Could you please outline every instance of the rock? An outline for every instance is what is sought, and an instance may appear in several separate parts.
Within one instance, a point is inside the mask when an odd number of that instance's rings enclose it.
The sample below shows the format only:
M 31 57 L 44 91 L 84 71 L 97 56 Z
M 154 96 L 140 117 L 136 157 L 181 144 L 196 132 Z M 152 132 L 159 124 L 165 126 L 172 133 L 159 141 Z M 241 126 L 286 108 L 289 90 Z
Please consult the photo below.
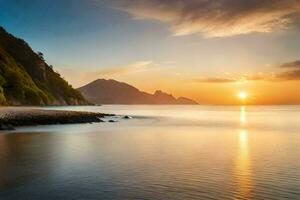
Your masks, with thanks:
M 15 128 L 10 124 L 7 125 L 7 130 L 15 130 Z
M 0 125 L 0 130 L 6 130 L 5 127 L 6 129 L 5 125 L 1 124 Z
M 10 124 L 0 124 L 0 130 L 15 130 L 15 128 Z
M 113 123 L 118 122 L 114 120 L 109 120 L 108 122 Z
M 85 123 L 104 122 L 103 119 L 104 117 L 113 116 L 115 115 L 98 113 L 88 112 L 64 111 L 48 110 L 20 108 L 7 108 L 0 111 L 0 130 L 14 130 L 14 127 L 21 126 L 49 125 L 54 124 L 66 124 Z
M 133 117 L 128 116 L 124 116 L 123 119 L 131 119 Z
M 102 117 L 97 117 L 98 121 L 96 122 L 105 122 L 100 118 Z

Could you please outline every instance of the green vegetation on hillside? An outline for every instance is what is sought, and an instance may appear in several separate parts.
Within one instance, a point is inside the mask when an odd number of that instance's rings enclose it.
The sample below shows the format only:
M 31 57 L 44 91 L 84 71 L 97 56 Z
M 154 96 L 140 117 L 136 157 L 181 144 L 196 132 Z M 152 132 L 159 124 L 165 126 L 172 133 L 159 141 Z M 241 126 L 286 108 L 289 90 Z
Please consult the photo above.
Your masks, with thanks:
M 26 42 L 13 36 L 0 27 L 0 105 L 56 105 L 85 104 L 87 103 L 81 94 L 70 85 L 56 72 L 45 62 L 41 53 L 35 53 Z

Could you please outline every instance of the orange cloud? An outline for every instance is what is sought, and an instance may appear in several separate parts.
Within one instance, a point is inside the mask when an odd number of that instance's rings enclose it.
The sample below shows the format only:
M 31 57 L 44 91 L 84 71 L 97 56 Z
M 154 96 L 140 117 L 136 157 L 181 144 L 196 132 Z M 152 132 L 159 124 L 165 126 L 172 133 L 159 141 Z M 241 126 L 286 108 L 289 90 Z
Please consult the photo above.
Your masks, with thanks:
M 208 77 L 200 79 L 197 79 L 196 82 L 213 83 L 231 83 L 242 82 L 253 81 L 268 80 L 272 80 L 274 77 L 273 73 L 266 74 L 260 73 L 256 73 L 258 74 L 254 74 L 250 75 L 248 74 L 244 74 L 237 76 L 233 76 L 228 78 L 228 77 L 223 78 L 217 77 Z
M 224 78 L 212 77 L 208 77 L 210 78 L 205 78 L 196 80 L 196 82 L 200 82 L 213 83 L 230 83 L 235 82 L 238 80 L 231 78 Z
M 300 80 L 300 61 L 298 60 L 291 62 L 283 63 L 274 67 L 285 69 L 289 69 L 289 70 L 281 72 L 273 73 L 268 73 L 246 74 L 238 76 L 226 77 L 206 77 L 201 79 L 197 79 L 196 82 L 211 83 L 233 83 L 237 82 L 256 81 L 276 81 L 278 82 L 283 81 Z

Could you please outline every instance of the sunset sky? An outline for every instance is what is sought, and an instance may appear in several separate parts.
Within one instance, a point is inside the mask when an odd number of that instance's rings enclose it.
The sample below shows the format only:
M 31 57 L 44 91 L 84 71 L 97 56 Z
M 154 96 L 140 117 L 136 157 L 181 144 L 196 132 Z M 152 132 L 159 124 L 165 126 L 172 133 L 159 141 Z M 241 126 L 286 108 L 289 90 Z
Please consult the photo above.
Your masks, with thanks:
M 0 24 L 9 32 L 27 41 L 35 51 L 40 51 L 44 53 L 46 61 L 57 69 L 75 88 L 99 78 L 110 78 L 129 83 L 140 89 L 151 93 L 158 89 L 171 93 L 175 96 L 186 96 L 205 104 L 232 104 L 241 103 L 236 94 L 242 91 L 248 92 L 248 97 L 244 103 L 255 104 L 300 104 L 300 0 L 141 0 L 47 0 L 0 0 Z

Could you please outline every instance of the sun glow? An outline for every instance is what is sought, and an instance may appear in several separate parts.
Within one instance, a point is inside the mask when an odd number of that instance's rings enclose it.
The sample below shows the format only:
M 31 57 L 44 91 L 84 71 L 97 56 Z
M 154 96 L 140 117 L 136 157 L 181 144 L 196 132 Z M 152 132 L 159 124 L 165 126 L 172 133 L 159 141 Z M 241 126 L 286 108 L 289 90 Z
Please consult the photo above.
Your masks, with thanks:
M 244 100 L 248 98 L 248 94 L 249 93 L 242 91 L 237 94 L 237 95 L 240 100 Z

